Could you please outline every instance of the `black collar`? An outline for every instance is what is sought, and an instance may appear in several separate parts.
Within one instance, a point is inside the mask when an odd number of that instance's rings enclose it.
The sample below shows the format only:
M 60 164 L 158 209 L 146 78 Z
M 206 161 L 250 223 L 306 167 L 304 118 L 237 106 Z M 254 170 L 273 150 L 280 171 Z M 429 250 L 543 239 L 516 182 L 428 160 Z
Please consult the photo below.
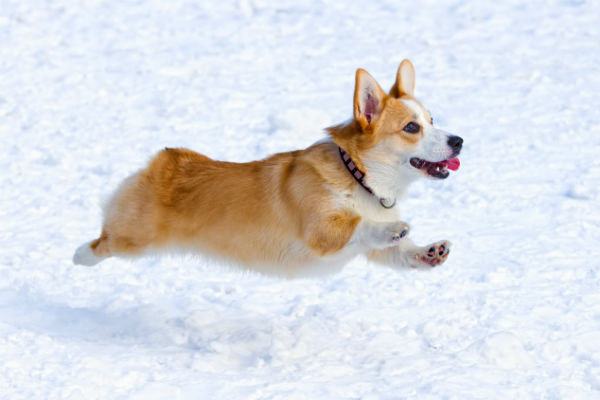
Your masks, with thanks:
M 343 162 L 347 169 L 356 181 L 370 194 L 377 197 L 374 192 L 364 181 L 365 173 L 360 170 L 355 164 L 348 153 L 344 151 L 341 147 L 338 147 L 341 158 Z M 389 199 L 383 198 L 379 198 L 379 201 L 382 207 L 389 209 L 394 207 L 396 202 L 395 198 L 391 204 Z

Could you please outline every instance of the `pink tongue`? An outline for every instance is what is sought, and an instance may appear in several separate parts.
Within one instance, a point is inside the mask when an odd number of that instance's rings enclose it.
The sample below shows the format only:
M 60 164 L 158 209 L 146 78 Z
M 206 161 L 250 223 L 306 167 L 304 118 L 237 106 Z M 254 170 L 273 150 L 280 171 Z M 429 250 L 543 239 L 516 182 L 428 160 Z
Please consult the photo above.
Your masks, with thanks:
M 460 165 L 460 162 L 458 158 L 452 158 L 444 161 L 448 169 L 455 171 L 459 169 Z

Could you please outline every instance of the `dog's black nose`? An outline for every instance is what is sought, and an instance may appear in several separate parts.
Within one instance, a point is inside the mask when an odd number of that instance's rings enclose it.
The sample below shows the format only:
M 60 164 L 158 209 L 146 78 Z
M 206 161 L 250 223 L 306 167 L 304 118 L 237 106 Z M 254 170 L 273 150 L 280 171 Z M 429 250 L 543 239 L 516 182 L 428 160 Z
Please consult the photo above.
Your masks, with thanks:
M 460 151 L 462 147 L 463 141 L 462 137 L 456 136 L 450 136 L 448 139 L 448 145 L 456 152 Z

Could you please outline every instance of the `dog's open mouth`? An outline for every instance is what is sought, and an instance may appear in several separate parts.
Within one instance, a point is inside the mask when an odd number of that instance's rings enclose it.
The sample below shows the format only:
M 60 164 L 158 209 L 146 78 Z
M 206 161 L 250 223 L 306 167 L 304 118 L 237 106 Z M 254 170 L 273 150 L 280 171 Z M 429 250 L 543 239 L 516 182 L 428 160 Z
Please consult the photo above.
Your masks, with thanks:
M 460 163 L 459 158 L 452 158 L 438 162 L 432 162 L 428 161 L 415 157 L 410 159 L 410 163 L 413 167 L 423 171 L 428 175 L 436 178 L 443 179 L 447 178 L 449 175 L 448 169 L 455 171 L 459 169 Z

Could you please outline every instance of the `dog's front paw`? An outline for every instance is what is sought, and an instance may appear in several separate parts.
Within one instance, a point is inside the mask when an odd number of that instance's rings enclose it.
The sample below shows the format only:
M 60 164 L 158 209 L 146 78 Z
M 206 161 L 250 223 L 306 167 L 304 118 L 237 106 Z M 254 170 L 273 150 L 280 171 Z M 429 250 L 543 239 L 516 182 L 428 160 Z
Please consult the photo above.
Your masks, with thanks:
M 408 234 L 409 230 L 409 226 L 406 222 L 398 221 L 388 224 L 385 228 L 383 234 L 383 241 L 385 246 L 392 246 L 396 245 Z
M 452 243 L 449 241 L 439 241 L 432 244 L 423 247 L 413 255 L 414 262 L 413 267 L 423 267 L 421 266 L 434 267 L 443 264 L 446 260 L 449 254 Z

